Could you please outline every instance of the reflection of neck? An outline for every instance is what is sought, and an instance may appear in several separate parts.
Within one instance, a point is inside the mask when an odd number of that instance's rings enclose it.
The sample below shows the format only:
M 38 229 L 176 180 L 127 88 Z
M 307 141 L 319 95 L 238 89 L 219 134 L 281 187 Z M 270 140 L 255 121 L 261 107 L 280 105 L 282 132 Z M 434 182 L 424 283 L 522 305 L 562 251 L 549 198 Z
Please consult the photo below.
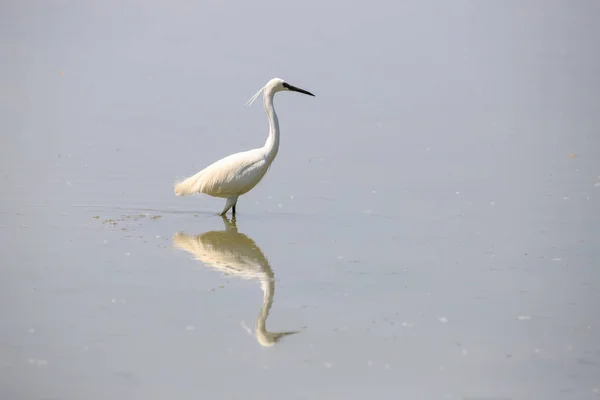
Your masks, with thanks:
M 270 277 L 269 279 L 265 279 L 261 281 L 261 287 L 263 291 L 263 305 L 261 309 L 257 320 L 256 327 L 257 336 L 258 335 L 265 337 L 269 335 L 266 329 L 266 321 L 268 317 L 270 310 L 272 306 L 274 295 L 274 277 Z
M 270 347 L 276 344 L 282 337 L 298 333 L 298 331 L 278 332 L 269 332 L 266 326 L 266 322 L 273 302 L 275 286 L 274 275 L 269 269 L 266 277 L 261 280 L 261 287 L 263 291 L 263 304 L 256 322 L 256 336 L 259 343 L 264 347 Z
M 275 93 L 271 90 L 269 90 L 264 92 L 264 106 L 267 113 L 269 124 L 269 135 L 263 148 L 266 153 L 266 157 L 269 163 L 273 161 L 278 151 L 280 134 L 278 118 L 273 105 L 274 97 Z

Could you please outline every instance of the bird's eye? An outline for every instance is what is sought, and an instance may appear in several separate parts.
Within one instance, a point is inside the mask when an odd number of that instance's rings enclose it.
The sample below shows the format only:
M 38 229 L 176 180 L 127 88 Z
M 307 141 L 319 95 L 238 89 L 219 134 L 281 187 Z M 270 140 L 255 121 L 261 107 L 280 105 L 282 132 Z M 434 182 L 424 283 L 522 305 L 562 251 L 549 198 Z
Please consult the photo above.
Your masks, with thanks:
M 284 82 L 283 84 L 283 88 L 284 87 L 289 89 L 290 87 L 290 85 L 286 82 Z

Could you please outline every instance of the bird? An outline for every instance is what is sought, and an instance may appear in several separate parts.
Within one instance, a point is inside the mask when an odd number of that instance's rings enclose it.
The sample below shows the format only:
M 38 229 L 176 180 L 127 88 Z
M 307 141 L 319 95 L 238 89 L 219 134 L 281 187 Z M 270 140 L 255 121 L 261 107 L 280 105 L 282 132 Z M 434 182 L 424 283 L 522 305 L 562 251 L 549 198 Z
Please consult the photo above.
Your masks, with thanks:
M 271 332 L 267 330 L 266 323 L 273 303 L 275 288 L 275 275 L 267 259 L 255 241 L 239 231 L 237 225 L 235 217 L 229 220 L 227 216 L 222 216 L 225 230 L 216 230 L 193 236 L 182 232 L 175 233 L 173 237 L 173 246 L 178 249 L 183 250 L 189 253 L 204 266 L 209 267 L 226 275 L 248 280 L 256 280 L 260 282 L 263 293 L 263 303 L 257 318 L 255 328 L 256 339 L 262 347 L 272 347 L 283 337 L 295 334 L 300 331 Z
M 263 93 L 264 105 L 267 114 L 269 126 L 269 133 L 264 146 L 250 150 L 236 153 L 223 158 L 215 162 L 193 175 L 175 184 L 174 191 L 177 196 L 185 196 L 200 193 L 206 194 L 214 197 L 227 199 L 220 215 L 224 215 L 231 209 L 235 217 L 238 198 L 252 189 L 261 181 L 270 167 L 278 152 L 280 139 L 280 131 L 278 118 L 273 105 L 275 93 L 286 91 L 292 91 L 315 97 L 313 93 L 307 91 L 291 85 L 280 78 L 272 78 L 248 100 L 247 105 L 251 105 L 261 93 Z

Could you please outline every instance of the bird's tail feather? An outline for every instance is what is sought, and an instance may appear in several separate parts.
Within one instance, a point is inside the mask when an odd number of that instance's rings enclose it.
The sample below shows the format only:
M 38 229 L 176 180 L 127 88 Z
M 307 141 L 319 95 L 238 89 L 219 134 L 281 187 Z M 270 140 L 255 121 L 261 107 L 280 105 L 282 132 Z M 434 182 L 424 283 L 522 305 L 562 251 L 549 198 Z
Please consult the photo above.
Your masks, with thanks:
M 174 191 L 177 196 L 185 196 L 194 194 L 199 192 L 200 184 L 201 173 L 200 172 L 196 174 L 175 184 Z

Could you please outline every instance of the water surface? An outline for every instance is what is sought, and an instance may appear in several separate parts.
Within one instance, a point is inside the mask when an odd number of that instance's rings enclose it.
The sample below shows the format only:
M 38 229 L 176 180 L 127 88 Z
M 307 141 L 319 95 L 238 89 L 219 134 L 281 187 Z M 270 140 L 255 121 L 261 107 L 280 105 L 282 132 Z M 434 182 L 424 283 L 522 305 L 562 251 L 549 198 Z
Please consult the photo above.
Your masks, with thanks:
M 364 399 L 591 399 L 600 397 L 600 300 L 598 262 L 600 258 L 600 93 L 597 2 L 375 2 L 353 5 L 339 1 L 290 3 L 262 0 L 250 3 L 210 2 L 39 2 L 27 0 L 0 5 L 1 53 L 5 55 L 0 68 L 0 236 L 0 398 L 5 399 Z M 278 157 L 262 183 L 239 201 L 236 221 L 216 216 L 224 201 L 205 197 L 175 197 L 173 182 L 230 153 L 263 145 L 268 130 L 260 102 L 247 109 L 242 104 L 262 85 L 275 75 L 316 94 L 315 98 L 284 92 L 275 98 L 283 135 Z

